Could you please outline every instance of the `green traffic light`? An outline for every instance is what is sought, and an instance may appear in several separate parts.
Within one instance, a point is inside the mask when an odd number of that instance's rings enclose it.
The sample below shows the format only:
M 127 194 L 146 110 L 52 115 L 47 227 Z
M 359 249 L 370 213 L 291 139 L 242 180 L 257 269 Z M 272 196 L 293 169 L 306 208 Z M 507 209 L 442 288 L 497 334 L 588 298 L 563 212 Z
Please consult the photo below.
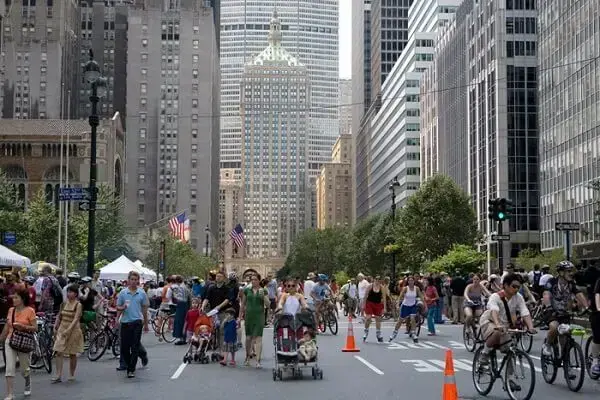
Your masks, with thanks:
M 497 215 L 498 219 L 500 220 L 504 220 L 505 218 L 505 214 L 503 212 L 499 212 Z

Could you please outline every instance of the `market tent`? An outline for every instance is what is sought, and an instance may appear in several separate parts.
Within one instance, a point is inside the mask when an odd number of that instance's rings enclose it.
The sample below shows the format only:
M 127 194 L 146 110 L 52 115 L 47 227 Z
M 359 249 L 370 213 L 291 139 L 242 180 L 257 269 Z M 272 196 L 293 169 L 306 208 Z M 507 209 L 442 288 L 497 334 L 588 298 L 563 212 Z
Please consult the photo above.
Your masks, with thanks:
M 148 268 L 144 267 L 143 262 L 139 260 L 135 260 L 134 265 L 135 265 L 143 271 L 144 279 L 147 280 L 154 280 L 156 281 L 157 276 L 155 272 Z
M 4 246 L 0 245 L 0 266 L 13 267 L 29 267 L 31 263 L 30 259 L 19 254 Z
M 136 271 L 143 276 L 143 271 L 133 263 L 133 262 L 123 255 L 118 258 L 104 267 L 100 269 L 100 280 L 111 280 L 120 281 L 127 280 L 130 271 Z

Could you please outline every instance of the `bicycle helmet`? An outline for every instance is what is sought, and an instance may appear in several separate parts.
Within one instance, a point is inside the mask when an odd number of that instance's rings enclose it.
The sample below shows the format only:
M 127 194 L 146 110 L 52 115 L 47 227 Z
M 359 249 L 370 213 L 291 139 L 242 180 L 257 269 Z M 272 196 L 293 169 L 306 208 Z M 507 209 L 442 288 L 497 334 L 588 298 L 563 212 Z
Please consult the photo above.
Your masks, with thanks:
M 71 280 L 79 280 L 80 278 L 80 274 L 77 272 L 70 272 L 67 276 L 68 279 Z
M 557 263 L 556 268 L 557 268 L 557 272 L 566 271 L 570 271 L 574 269 L 575 269 L 573 263 L 567 260 L 565 260 Z
M 328 280 L 328 276 L 324 274 L 319 274 L 318 276 L 318 280 L 321 281 L 326 281 Z
M 36 278 L 32 276 L 25 276 L 27 277 L 23 278 L 24 281 L 29 284 L 32 285 L 36 282 Z
M 92 278 L 88 276 L 84 277 L 81 280 L 82 283 L 90 283 L 92 280 Z

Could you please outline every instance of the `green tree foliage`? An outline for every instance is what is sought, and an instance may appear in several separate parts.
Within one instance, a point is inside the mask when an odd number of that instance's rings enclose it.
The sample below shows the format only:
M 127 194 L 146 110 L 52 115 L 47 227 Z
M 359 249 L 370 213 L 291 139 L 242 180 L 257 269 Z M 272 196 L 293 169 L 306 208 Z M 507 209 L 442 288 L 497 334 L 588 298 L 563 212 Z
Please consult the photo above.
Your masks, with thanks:
M 540 267 L 546 264 L 550 266 L 552 271 L 555 271 L 555 267 L 557 263 L 564 260 L 565 258 L 563 249 L 556 249 L 545 252 L 540 252 L 530 249 L 523 249 L 519 254 L 514 263 L 519 267 L 522 267 L 529 271 L 533 269 L 534 265 L 540 265 Z M 574 263 L 578 263 L 573 255 L 570 260 Z
M 37 260 L 56 262 L 57 252 L 58 224 L 58 213 L 53 204 L 47 202 L 43 191 L 41 189 L 29 202 L 25 216 L 27 227 L 24 237 L 24 248 L 27 255 L 33 256 L 32 261 Z
M 160 232 L 155 238 L 147 238 L 145 245 L 148 251 L 148 255 L 144 258 L 144 266 L 157 272 L 160 258 L 161 241 L 165 240 L 165 263 L 166 271 L 160 271 L 163 275 L 167 274 L 170 275 L 174 274 L 186 277 L 196 276 L 205 277 L 208 271 L 214 268 L 215 264 L 213 259 L 199 254 L 189 245 L 176 240 L 165 232 Z
M 402 256 L 413 264 L 437 259 L 450 251 L 455 244 L 473 245 L 478 237 L 476 217 L 468 196 L 449 177 L 442 175 L 436 175 L 425 182 L 415 194 L 409 198 L 399 217 L 399 223 L 395 224 L 395 232 L 396 242 L 400 247 Z
M 427 270 L 431 272 L 445 272 L 452 275 L 458 270 L 462 276 L 472 272 L 481 272 L 481 267 L 486 263 L 486 255 L 478 251 L 472 246 L 456 244 L 452 248 L 448 253 L 436 259 L 427 266 Z
M 10 182 L 5 172 L 0 169 L 0 212 L 18 212 L 22 211 L 22 202 L 18 200 L 15 185 Z

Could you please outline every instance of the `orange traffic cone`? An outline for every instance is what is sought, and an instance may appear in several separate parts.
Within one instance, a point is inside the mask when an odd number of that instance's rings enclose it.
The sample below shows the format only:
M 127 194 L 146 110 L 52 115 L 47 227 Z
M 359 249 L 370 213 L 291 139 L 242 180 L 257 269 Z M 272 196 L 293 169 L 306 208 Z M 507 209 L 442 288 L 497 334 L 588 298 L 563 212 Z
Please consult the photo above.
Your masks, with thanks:
M 452 350 L 447 350 L 446 355 L 444 375 L 444 382 L 442 396 L 442 400 L 458 400 L 458 393 L 455 378 L 455 373 L 453 365 L 453 359 Z
M 356 347 L 356 344 L 353 329 L 352 321 L 352 317 L 349 317 L 349 322 L 345 347 L 342 350 L 342 352 L 360 352 L 360 349 Z

